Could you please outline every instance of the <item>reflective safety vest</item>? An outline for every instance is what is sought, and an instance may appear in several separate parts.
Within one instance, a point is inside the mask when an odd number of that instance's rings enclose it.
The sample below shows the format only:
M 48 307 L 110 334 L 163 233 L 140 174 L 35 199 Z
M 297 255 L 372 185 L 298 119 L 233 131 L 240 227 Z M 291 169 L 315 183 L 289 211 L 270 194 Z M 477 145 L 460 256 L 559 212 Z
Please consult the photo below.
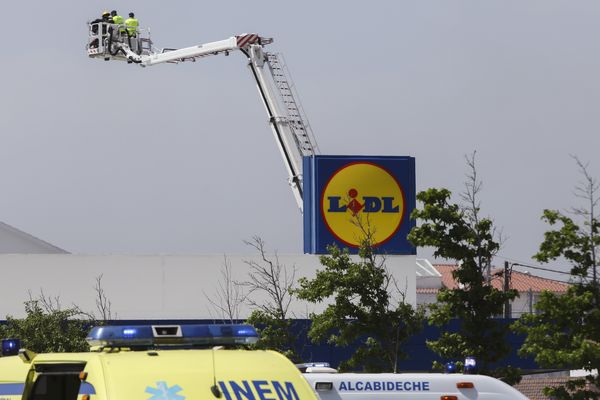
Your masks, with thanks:
M 126 28 L 129 35 L 130 36 L 135 36 L 139 25 L 139 21 L 135 18 L 128 18 L 125 22 Z
M 123 25 L 124 21 L 124 17 L 123 17 L 119 15 L 116 15 L 112 17 L 113 21 L 114 24 Z M 119 32 L 124 33 L 125 33 L 125 28 L 123 27 L 119 27 Z

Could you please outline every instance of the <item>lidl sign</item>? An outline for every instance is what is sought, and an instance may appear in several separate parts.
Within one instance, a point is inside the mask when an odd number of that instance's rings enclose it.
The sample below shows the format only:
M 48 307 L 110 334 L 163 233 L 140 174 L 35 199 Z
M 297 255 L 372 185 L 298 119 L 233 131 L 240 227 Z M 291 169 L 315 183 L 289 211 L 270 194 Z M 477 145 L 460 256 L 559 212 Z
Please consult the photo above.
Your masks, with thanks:
M 356 252 L 362 241 L 368 236 L 371 242 L 381 252 L 388 254 L 416 254 L 415 248 L 405 239 L 414 224 L 409 217 L 415 206 L 415 160 L 411 157 L 379 156 L 313 156 L 304 158 L 304 249 L 306 253 L 322 254 L 327 252 L 327 245 L 336 244 Z

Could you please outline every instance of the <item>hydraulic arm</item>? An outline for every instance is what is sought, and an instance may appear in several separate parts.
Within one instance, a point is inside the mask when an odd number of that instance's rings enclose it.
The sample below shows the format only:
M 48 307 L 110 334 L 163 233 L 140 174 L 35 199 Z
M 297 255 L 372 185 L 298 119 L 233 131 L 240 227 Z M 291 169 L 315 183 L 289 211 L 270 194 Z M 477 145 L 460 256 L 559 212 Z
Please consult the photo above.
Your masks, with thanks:
M 264 51 L 264 46 L 273 42 L 272 38 L 263 38 L 256 34 L 243 34 L 219 41 L 178 49 L 164 49 L 160 51 L 154 49 L 150 40 L 139 35 L 132 41 L 130 37 L 126 38 L 114 37 L 110 34 L 103 37 L 99 34 L 91 34 L 88 43 L 88 55 L 93 58 L 102 58 L 106 60 L 120 60 L 146 67 L 164 63 L 177 63 L 187 61 L 195 61 L 200 58 L 222 54 L 228 55 L 233 51 L 240 50 L 247 58 L 249 67 L 268 115 L 268 119 L 287 171 L 289 183 L 301 212 L 303 211 L 302 157 L 317 154 L 317 147 L 312 133 L 297 99 L 293 86 L 286 74 L 286 68 L 280 55 Z M 110 31 L 118 33 L 118 26 Z M 90 43 L 97 43 L 92 47 Z M 95 28 L 96 32 L 102 31 Z

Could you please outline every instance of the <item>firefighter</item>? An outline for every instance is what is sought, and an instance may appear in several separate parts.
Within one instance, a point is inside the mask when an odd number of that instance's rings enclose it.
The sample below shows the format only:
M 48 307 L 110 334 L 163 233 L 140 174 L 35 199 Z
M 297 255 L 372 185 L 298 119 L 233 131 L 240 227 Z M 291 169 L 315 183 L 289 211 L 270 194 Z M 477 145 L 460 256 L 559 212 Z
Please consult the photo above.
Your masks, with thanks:
M 104 11 L 101 16 L 101 17 L 94 20 L 89 23 L 92 24 L 92 31 L 95 35 L 98 31 L 98 24 L 101 23 L 108 23 L 109 21 L 110 14 L 108 11 Z M 106 28 L 104 28 L 105 32 Z
M 124 17 L 118 14 L 117 10 L 112 10 L 111 13 L 112 23 L 118 25 L 118 32 L 123 35 L 126 31 L 125 32 L 124 21 Z
M 137 35 L 137 29 L 139 25 L 139 21 L 135 18 L 135 16 L 133 12 L 129 12 L 128 17 L 129 15 L 129 18 L 125 20 L 125 24 L 127 32 L 129 37 L 136 37 Z
M 119 24 L 119 25 L 124 23 L 124 19 L 122 16 L 118 15 L 118 13 L 116 10 L 112 10 L 110 14 L 112 18 L 112 22 L 115 24 Z

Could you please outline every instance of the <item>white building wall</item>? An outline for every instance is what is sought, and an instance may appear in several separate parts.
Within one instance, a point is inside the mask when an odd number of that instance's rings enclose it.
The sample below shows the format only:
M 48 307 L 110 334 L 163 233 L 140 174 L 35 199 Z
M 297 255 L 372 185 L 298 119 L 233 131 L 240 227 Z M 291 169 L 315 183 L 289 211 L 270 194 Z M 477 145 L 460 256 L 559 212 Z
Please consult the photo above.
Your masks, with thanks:
M 511 318 L 520 318 L 524 314 L 530 313 L 530 310 L 535 311 L 534 307 L 539 298 L 539 293 L 532 293 L 530 298 L 529 292 L 520 292 L 518 297 L 511 302 Z M 437 303 L 437 293 L 419 293 L 417 296 L 417 305 L 427 306 L 431 304 Z M 421 282 L 417 277 L 417 285 Z M 504 314 L 500 315 L 503 317 Z
M 171 255 L 149 255 L 145 256 L 111 255 L 34 254 L 22 255 L 18 254 L 0 255 L 0 269 L 3 283 L 0 295 L 0 320 L 7 316 L 24 317 L 23 303 L 29 298 L 29 290 L 35 298 L 43 289 L 44 294 L 51 297 L 59 296 L 64 308 L 74 304 L 86 311 L 96 310 L 94 285 L 97 277 L 102 275 L 102 286 L 112 304 L 112 312 L 120 319 L 200 319 L 221 317 L 209 303 L 207 296 L 216 299 L 215 293 L 222 278 L 220 273 L 224 260 L 224 255 L 201 255 L 193 256 Z M 387 267 L 395 276 L 400 288 L 406 291 L 406 301 L 414 305 L 416 301 L 415 288 L 415 256 L 387 256 L 386 261 Z M 323 268 L 315 255 L 279 255 L 279 261 L 289 267 L 296 266 L 297 272 L 296 277 L 314 277 L 317 270 Z M 255 256 L 228 255 L 234 280 L 243 281 L 248 279 L 249 266 L 244 262 L 248 260 L 261 261 Z M 312 311 L 320 311 L 325 305 L 314 306 L 306 303 L 294 302 L 289 309 L 293 317 L 304 318 Z M 246 318 L 252 310 L 245 304 L 240 310 L 240 318 Z M 259 302 L 264 301 L 264 296 L 256 294 L 254 299 Z
M 514 299 L 511 303 L 511 314 L 512 318 L 519 318 L 523 315 L 531 312 L 535 312 L 535 305 L 539 299 L 539 293 L 520 292 L 518 297 Z
M 427 306 L 429 305 L 437 302 L 437 293 L 421 293 L 417 294 L 417 303 L 418 305 Z

